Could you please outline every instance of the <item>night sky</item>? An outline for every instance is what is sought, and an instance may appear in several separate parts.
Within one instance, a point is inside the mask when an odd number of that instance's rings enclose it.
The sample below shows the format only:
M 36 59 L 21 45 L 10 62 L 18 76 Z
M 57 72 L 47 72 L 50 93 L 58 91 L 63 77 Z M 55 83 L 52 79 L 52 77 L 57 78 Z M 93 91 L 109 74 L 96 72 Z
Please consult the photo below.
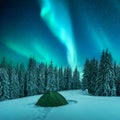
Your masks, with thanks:
M 90 59 L 94 57 L 99 59 L 102 50 L 108 48 L 112 54 L 114 59 L 118 62 L 120 61 L 120 0 L 38 0 L 40 1 L 34 0 L 0 0 L 0 60 L 4 55 L 8 60 L 12 60 L 15 62 L 26 62 L 30 56 L 34 56 L 37 62 L 49 62 L 52 60 L 55 65 L 61 66 L 65 66 L 69 65 L 73 68 L 77 65 L 81 71 L 86 58 L 90 58 Z

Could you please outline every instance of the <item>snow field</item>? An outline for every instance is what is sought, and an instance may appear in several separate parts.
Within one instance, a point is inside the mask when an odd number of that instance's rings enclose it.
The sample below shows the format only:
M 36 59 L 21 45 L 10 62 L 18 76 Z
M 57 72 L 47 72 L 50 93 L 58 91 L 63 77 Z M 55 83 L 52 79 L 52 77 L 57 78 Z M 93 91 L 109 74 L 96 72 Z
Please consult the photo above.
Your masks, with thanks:
M 120 97 L 99 97 L 84 95 L 82 91 L 80 90 L 72 90 L 68 91 L 65 91 L 59 92 L 68 100 L 69 104 L 64 106 L 58 107 L 52 107 L 54 108 L 49 107 L 47 108 L 43 107 L 39 107 L 34 105 L 37 101 L 41 95 L 34 96 L 22 98 L 21 99 L 7 100 L 9 101 L 0 102 L 0 120 L 120 120 Z

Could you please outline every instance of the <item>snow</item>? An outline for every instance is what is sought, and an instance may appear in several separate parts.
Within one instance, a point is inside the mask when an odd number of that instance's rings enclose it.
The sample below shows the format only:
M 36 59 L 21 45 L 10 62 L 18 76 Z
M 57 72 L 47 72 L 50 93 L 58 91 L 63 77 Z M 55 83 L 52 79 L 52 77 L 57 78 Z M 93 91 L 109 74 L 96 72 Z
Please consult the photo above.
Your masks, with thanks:
M 34 96 L 17 99 L 0 102 L 0 120 L 120 120 L 120 97 L 99 97 L 84 95 L 82 91 L 80 90 L 72 90 L 68 91 L 65 91 L 59 92 L 68 100 L 69 104 L 64 106 L 58 107 L 47 107 L 49 108 L 35 106 L 35 104 L 41 95 Z

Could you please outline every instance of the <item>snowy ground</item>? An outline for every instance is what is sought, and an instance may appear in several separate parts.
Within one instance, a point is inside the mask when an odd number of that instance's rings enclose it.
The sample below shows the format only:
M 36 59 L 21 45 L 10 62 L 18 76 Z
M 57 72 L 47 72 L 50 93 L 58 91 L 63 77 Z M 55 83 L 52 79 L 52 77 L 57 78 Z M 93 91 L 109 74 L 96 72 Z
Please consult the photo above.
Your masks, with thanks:
M 60 92 L 63 96 L 64 95 L 69 102 L 69 104 L 64 106 L 59 107 L 55 107 L 51 108 L 52 107 L 46 108 L 42 107 L 38 107 L 34 105 L 37 101 L 39 99 L 40 95 L 36 96 L 23 98 L 19 99 L 12 100 L 1 102 L 0 103 L 0 120 L 120 120 L 120 97 L 96 97 L 83 95 L 81 91 L 79 90 L 74 90 L 70 91 L 66 91 Z

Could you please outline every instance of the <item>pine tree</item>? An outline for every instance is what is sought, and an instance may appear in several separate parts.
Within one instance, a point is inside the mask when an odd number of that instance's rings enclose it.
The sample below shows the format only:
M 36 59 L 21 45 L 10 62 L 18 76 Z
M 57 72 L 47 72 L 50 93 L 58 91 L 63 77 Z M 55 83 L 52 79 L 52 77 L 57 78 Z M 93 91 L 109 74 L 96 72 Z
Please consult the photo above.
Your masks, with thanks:
M 87 89 L 88 91 L 90 83 L 90 78 L 89 80 L 90 76 L 90 62 L 87 58 L 86 61 L 84 65 L 83 75 L 82 84 L 82 90 L 86 90 Z
M 19 98 L 20 94 L 20 87 L 19 83 L 18 74 L 16 72 L 15 67 L 11 66 L 11 68 L 9 72 L 10 74 L 9 73 L 10 87 L 10 98 L 12 99 Z
M 26 74 L 26 90 L 27 96 L 30 96 L 38 94 L 37 93 L 38 88 L 37 87 L 37 71 L 36 60 L 34 58 L 30 58 L 29 61 L 28 68 Z
M 80 89 L 81 87 L 80 75 L 78 69 L 77 68 L 77 66 L 73 72 L 72 87 L 72 89 Z
M 44 91 L 47 92 L 47 87 L 48 75 L 48 66 L 46 62 L 44 74 L 45 74 L 45 84 Z
M 0 101 L 5 100 L 11 99 L 10 98 L 10 94 L 9 91 L 10 93 L 9 89 L 10 83 L 9 82 L 9 78 L 7 72 L 8 71 L 4 68 L 0 68 Z
M 67 68 L 65 66 L 63 76 L 63 85 L 62 83 L 63 87 L 62 85 L 63 90 L 66 90 L 67 89 L 66 86 L 68 78 L 67 72 Z
M 47 82 L 46 90 L 49 91 L 53 91 L 54 89 L 54 85 L 55 77 L 53 65 L 52 60 L 48 68 Z
M 94 57 L 92 60 L 88 60 L 87 58 L 84 68 L 83 81 L 82 79 L 83 85 L 83 90 L 87 89 L 89 93 L 94 95 L 95 93 L 96 80 L 98 72 L 98 62 Z
M 43 93 L 44 93 L 45 87 L 45 67 L 43 63 L 42 62 L 39 66 L 38 70 L 37 71 L 37 82 L 38 90 L 38 94 Z
M 68 79 L 67 83 L 68 81 L 68 89 L 67 87 L 68 91 L 70 89 L 72 89 L 72 71 L 70 67 L 67 67 Z
M 3 88 L 2 81 L 3 81 L 1 77 L 1 67 L 0 69 L 0 102 L 3 98 L 2 99 L 3 93 Z
M 115 79 L 116 91 L 116 95 L 119 96 L 120 96 L 120 66 L 119 66 L 115 63 L 114 62 L 114 67 Z
M 95 95 L 102 96 L 114 96 L 116 95 L 115 80 L 114 70 L 113 68 L 112 57 L 110 53 L 109 53 L 107 49 L 105 52 L 103 50 L 101 57 L 99 68 L 98 74 L 96 82 L 97 82 L 96 85 L 96 90 Z
M 59 76 L 57 67 L 54 67 L 54 72 L 55 78 L 53 82 L 54 86 L 53 84 L 54 87 L 54 90 L 52 91 L 58 91 L 59 89 Z
M 90 62 L 90 79 L 89 77 L 90 81 L 88 92 L 93 95 L 95 95 L 95 91 L 96 81 L 98 73 L 98 62 L 94 57 Z
M 58 70 L 59 83 L 59 88 L 60 92 L 62 90 L 64 90 L 65 86 L 64 77 L 63 72 L 63 68 L 61 66 Z
M 20 87 L 20 97 L 24 97 L 25 95 L 25 69 L 24 64 L 21 63 L 20 66 L 18 74 L 18 76 Z
M 67 90 L 68 90 L 72 88 L 72 71 L 70 67 L 66 67 L 64 70 L 64 84 L 65 82 L 64 86 L 65 84 L 64 89 Z

